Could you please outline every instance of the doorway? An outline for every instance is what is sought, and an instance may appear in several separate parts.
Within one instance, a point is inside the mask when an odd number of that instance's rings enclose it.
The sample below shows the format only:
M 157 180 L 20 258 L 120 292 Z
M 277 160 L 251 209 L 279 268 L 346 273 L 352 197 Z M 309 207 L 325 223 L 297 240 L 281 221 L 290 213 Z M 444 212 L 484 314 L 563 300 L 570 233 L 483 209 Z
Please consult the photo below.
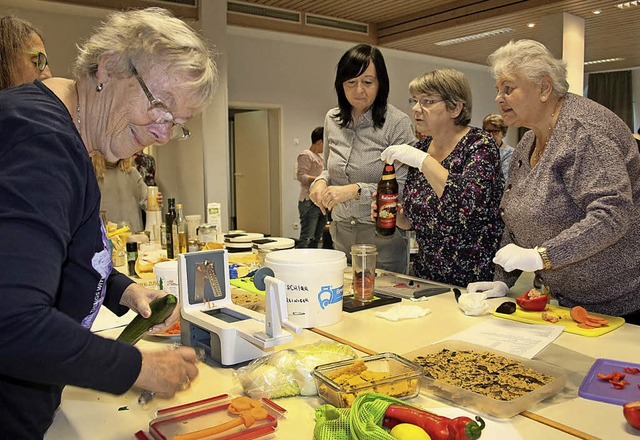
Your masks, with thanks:
M 230 164 L 230 228 L 262 233 L 266 236 L 281 236 L 281 173 L 280 166 L 281 124 L 281 109 L 243 106 L 229 106 Z

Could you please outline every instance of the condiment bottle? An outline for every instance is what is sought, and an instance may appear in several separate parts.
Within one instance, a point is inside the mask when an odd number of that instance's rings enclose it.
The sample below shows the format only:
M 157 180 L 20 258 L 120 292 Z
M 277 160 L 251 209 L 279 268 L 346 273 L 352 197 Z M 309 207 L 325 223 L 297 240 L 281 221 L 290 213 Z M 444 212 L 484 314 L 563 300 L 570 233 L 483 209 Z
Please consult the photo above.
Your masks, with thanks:
M 396 178 L 395 169 L 393 164 L 385 164 L 383 173 L 377 187 L 377 206 L 376 229 L 376 234 L 382 236 L 390 236 L 395 233 L 398 193 L 398 184 Z
M 176 207 L 177 215 L 175 223 L 177 231 L 178 239 L 178 253 L 187 253 L 188 231 L 188 226 L 185 218 L 183 212 L 183 204 L 177 204 Z
M 127 241 L 126 245 L 127 257 L 128 268 L 128 272 L 130 276 L 136 276 L 135 266 L 138 255 L 138 243 L 135 241 Z
M 175 251 L 177 246 L 177 228 L 175 224 L 176 217 L 175 202 L 175 198 L 168 198 L 168 210 L 165 215 L 166 233 L 166 241 L 167 259 L 173 259 L 178 255 Z M 174 238 L 174 231 L 175 233 L 175 241 Z

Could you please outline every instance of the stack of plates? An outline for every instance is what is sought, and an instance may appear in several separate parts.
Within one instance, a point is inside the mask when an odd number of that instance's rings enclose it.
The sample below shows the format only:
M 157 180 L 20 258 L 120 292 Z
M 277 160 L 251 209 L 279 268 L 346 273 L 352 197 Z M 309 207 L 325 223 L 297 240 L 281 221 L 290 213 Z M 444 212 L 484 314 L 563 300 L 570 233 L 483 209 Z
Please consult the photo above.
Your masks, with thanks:
M 260 233 L 238 232 L 236 233 L 228 233 L 224 235 L 224 239 L 225 247 L 230 253 L 235 252 L 252 252 L 253 240 L 259 239 L 264 237 L 264 234 Z

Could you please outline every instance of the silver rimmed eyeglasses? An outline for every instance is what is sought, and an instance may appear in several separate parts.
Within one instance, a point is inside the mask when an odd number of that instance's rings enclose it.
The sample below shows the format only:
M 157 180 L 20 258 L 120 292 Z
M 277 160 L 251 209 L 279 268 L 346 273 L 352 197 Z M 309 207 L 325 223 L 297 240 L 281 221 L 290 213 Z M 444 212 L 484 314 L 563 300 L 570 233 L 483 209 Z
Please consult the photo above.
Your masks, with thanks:
M 32 61 L 39 71 L 42 72 L 45 70 L 48 64 L 48 59 L 45 53 L 35 50 L 31 50 L 33 51 L 27 51 L 26 53 L 32 56 Z
M 431 99 L 423 97 L 418 98 L 414 98 L 412 97 L 408 99 L 408 103 L 413 107 L 417 102 L 422 108 L 428 107 L 437 103 L 445 101 L 442 99 Z
M 162 100 L 155 97 L 149 89 L 134 66 L 130 64 L 131 69 L 138 82 L 146 96 L 149 102 L 148 113 L 155 123 L 160 124 L 172 124 L 170 139 L 174 140 L 187 140 L 190 136 L 190 131 L 182 124 L 176 122 L 174 117 Z

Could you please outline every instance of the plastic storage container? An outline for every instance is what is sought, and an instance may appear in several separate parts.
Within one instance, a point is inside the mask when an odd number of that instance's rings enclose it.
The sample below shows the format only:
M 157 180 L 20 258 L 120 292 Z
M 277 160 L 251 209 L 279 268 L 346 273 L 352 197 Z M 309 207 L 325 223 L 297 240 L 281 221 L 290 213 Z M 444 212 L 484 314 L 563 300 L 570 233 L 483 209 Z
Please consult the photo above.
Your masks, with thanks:
M 149 423 L 149 434 L 151 439 L 158 440 L 165 440 L 172 439 L 177 435 L 185 434 L 219 425 L 238 418 L 237 415 L 229 414 L 227 410 L 232 400 L 230 396 L 224 394 L 218 396 L 186 404 L 159 410 L 156 418 Z M 267 419 L 257 420 L 250 426 L 246 427 L 242 424 L 214 435 L 200 437 L 212 440 L 253 439 L 271 434 L 276 430 L 279 420 L 286 410 L 268 399 L 262 399 L 261 403 L 268 413 Z M 136 438 L 149 438 L 149 436 L 142 437 L 138 432 Z
M 449 340 L 438 343 L 404 354 L 407 359 L 414 361 L 417 357 L 439 352 L 443 349 L 454 351 L 470 350 L 479 353 L 487 352 L 520 362 L 526 367 L 555 378 L 550 382 L 518 398 L 508 401 L 499 400 L 438 380 L 423 376 L 422 385 L 423 392 L 447 399 L 463 407 L 478 411 L 486 415 L 501 418 L 510 418 L 530 408 L 539 402 L 558 393 L 564 388 L 567 378 L 567 372 L 563 368 L 543 362 L 525 358 L 482 346 L 462 341 Z
M 312 373 L 315 380 L 319 396 L 328 403 L 341 408 L 350 407 L 357 396 L 363 393 L 374 392 L 402 399 L 412 398 L 418 395 L 420 388 L 421 367 L 406 359 L 394 353 L 382 353 L 356 359 L 337 362 L 317 366 Z M 362 377 L 362 373 L 353 375 L 348 383 L 340 384 L 335 379 L 341 382 L 344 376 L 332 378 L 340 371 L 348 374 L 350 370 L 358 360 L 363 361 L 366 368 L 365 373 L 370 372 L 373 379 Z M 383 375 L 387 377 L 379 377 Z

